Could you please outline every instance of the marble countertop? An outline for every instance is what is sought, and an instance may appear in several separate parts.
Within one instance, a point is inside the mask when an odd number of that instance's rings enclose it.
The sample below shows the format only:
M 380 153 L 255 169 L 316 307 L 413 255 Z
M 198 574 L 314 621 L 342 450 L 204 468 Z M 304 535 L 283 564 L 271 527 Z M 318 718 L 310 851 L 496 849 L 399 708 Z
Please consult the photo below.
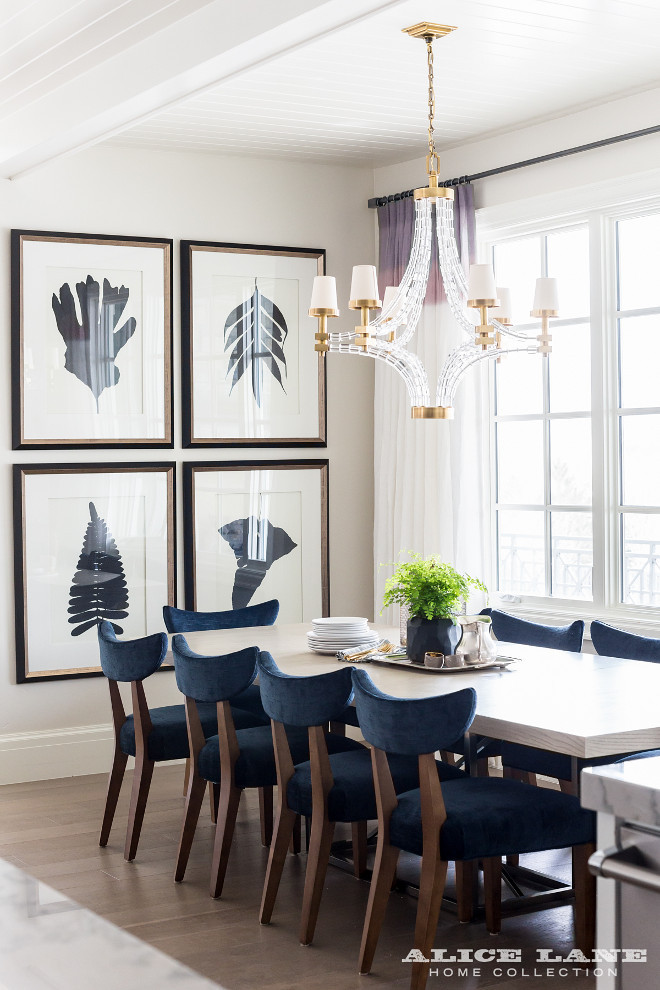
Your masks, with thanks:
M 660 757 L 650 757 L 617 764 L 586 769 L 581 772 L 581 802 L 584 807 L 631 821 L 653 826 L 660 826 Z
M 0 860 L 0 990 L 91 990 L 163 990 L 218 990 L 219 985 L 200 976 L 171 958 L 113 925 L 4 860 Z

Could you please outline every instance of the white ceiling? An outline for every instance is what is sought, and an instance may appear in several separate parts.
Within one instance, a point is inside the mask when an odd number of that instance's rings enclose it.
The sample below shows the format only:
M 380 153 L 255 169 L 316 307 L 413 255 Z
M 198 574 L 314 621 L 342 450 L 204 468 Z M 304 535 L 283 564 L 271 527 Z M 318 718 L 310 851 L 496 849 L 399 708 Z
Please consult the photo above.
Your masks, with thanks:
M 385 165 L 425 153 L 426 71 L 424 44 L 401 33 L 401 28 L 424 19 L 457 25 L 459 30 L 435 43 L 438 146 L 445 148 L 660 85 L 660 2 L 653 0 L 281 0 L 242 0 L 241 5 L 222 0 L 3 0 L 0 22 L 0 159 L 7 163 L 3 174 L 16 175 L 53 157 L 106 138 L 141 147 L 302 158 L 317 162 Z
M 434 43 L 437 104 L 437 141 L 441 148 L 456 145 L 494 131 L 504 130 L 660 84 L 660 2 L 623 0 L 452 0 L 414 0 L 382 12 L 187 100 L 124 133 L 120 140 L 143 146 L 237 153 L 261 150 L 269 156 L 302 157 L 319 162 L 345 162 L 384 165 L 425 153 L 426 113 L 426 56 L 424 43 L 401 33 L 401 28 L 427 18 L 459 26 L 459 30 Z

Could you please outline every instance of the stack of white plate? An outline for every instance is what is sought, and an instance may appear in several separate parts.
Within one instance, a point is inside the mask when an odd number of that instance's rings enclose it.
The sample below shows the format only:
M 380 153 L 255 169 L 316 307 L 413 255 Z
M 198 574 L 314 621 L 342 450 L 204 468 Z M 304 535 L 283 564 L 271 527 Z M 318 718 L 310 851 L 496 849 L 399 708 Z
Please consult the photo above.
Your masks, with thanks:
M 379 641 L 379 636 L 368 627 L 368 619 L 361 617 L 326 617 L 316 619 L 312 621 L 313 629 L 307 633 L 309 648 L 314 652 L 327 655 L 333 654 L 340 650 L 352 649 L 358 652 L 360 648 L 366 649 L 374 647 Z

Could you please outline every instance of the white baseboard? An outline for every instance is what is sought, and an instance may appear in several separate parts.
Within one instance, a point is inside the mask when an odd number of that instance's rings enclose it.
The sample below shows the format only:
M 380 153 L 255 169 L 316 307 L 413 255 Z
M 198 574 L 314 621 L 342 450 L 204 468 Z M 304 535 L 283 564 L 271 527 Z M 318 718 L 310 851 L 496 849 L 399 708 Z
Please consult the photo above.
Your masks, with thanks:
M 112 758 L 114 738 L 111 725 L 107 724 L 77 727 L 64 729 L 20 733 L 9 735 L 0 735 L 0 785 L 4 784 L 60 778 L 71 776 L 108 772 Z
M 69 777 L 109 772 L 114 750 L 114 735 L 111 724 L 104 724 L 63 729 L 0 735 L 0 785 Z M 160 761 L 158 766 L 184 764 L 185 760 Z M 130 756 L 126 769 L 132 769 L 134 762 Z

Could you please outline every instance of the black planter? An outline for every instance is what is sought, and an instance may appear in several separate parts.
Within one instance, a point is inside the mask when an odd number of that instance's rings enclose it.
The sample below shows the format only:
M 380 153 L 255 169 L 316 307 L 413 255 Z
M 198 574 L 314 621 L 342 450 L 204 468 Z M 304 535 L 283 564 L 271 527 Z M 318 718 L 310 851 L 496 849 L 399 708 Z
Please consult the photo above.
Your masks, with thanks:
M 448 656 L 454 653 L 460 638 L 461 628 L 453 623 L 451 619 L 440 618 L 431 620 L 421 617 L 412 617 L 407 624 L 407 655 L 412 661 L 423 664 L 425 653 L 430 652 L 438 652 Z

